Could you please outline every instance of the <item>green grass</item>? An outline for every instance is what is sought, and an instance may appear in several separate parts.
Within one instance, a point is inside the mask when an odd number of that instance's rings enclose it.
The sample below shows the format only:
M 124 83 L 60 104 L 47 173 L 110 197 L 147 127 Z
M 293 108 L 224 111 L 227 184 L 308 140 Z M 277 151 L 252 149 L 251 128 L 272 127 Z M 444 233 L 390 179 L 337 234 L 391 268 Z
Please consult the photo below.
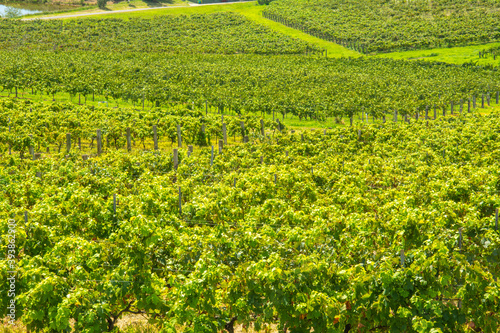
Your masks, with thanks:
M 77 7 L 73 7 L 66 9 L 49 12 L 44 12 L 31 14 L 22 16 L 18 18 L 16 18 L 20 20 L 33 18 L 50 17 L 54 17 L 58 16 L 63 15 L 79 14 L 83 12 L 90 12 L 97 11 L 98 9 L 97 5 L 93 5 L 89 6 L 87 5 L 85 6 Z
M 425 50 L 398 52 L 388 53 L 375 55 L 375 57 L 396 59 L 405 60 L 419 60 L 417 59 L 432 61 L 438 61 L 455 64 L 462 64 L 468 62 L 475 62 L 480 65 L 500 65 L 500 57 L 495 60 L 491 57 L 484 59 L 479 57 L 479 52 L 491 47 L 500 46 L 500 43 L 490 43 L 486 44 L 461 47 L 440 48 Z

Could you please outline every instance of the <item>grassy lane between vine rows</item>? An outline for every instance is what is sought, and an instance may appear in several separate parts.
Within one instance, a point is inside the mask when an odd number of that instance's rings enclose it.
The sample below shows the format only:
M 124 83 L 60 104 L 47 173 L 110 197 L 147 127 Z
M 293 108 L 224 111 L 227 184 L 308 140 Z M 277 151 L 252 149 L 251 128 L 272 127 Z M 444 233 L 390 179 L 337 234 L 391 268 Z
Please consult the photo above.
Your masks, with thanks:
M 308 34 L 296 29 L 292 28 L 286 26 L 263 17 L 262 12 L 265 6 L 247 6 L 249 7 L 238 8 L 234 8 L 234 11 L 239 13 L 245 16 L 249 19 L 257 23 L 264 25 L 269 28 L 292 37 L 297 38 L 316 45 L 326 50 L 329 57 L 358 57 L 362 55 L 355 51 L 346 48 L 338 44 L 326 41 Z
M 461 64 L 469 62 L 475 62 L 479 65 L 494 65 L 498 66 L 500 63 L 500 59 L 495 60 L 491 57 L 487 58 L 479 58 L 479 52 L 483 52 L 485 49 L 493 47 L 500 46 L 500 43 L 490 43 L 488 44 L 474 45 L 463 47 L 440 48 L 424 50 L 397 52 L 376 55 L 376 57 L 406 60 L 419 60 L 438 61 L 455 64 Z

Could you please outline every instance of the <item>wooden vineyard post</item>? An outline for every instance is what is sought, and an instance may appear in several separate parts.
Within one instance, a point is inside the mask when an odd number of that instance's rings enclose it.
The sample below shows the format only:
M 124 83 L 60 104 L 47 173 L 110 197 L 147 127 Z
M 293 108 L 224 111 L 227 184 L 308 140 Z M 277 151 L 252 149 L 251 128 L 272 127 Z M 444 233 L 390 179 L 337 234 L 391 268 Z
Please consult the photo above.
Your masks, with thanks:
M 214 156 L 214 146 L 211 146 L 211 153 L 210 166 L 213 166 Z
M 66 135 L 66 153 L 69 153 L 71 149 L 71 135 L 72 134 L 68 133 Z
M 157 129 L 157 125 L 153 125 L 153 136 L 154 146 L 154 150 L 158 150 L 158 142 Z
M 476 97 L 477 96 L 473 95 L 473 109 L 476 109 Z
M 245 126 L 243 121 L 241 121 L 240 124 L 242 132 L 242 140 L 244 143 L 245 131 Z
M 227 131 L 226 124 L 224 123 L 222 123 L 222 127 L 223 141 L 224 144 L 227 144 Z
M 460 99 L 460 107 L 459 110 L 461 116 L 463 112 L 463 99 Z
M 222 139 L 219 139 L 219 144 L 218 146 L 219 150 L 219 154 L 222 154 L 223 148 L 224 143 Z
M 495 230 L 498 230 L 498 224 L 499 214 L 499 210 L 500 209 L 496 208 L 495 213 Z
M 462 229 L 460 226 L 459 231 L 459 235 L 458 244 L 459 250 L 461 253 L 462 249 L 462 245 L 463 241 L 462 234 Z
M 443 110 L 443 116 L 446 116 L 446 108 L 443 104 L 442 112 Z
M 405 268 L 405 256 L 404 251 L 402 248 L 400 251 L 400 261 L 402 268 Z
M 206 100 L 205 103 L 206 115 L 208 115 L 208 103 Z
M 174 169 L 177 170 L 178 166 L 178 150 L 179 149 L 175 148 L 173 150 L 173 161 Z
M 188 157 L 190 157 L 193 152 L 193 145 L 188 145 Z
M 115 192 L 113 195 L 113 211 L 116 216 L 117 206 L 117 196 Z
M 12 154 L 11 149 L 11 144 L 9 139 L 9 155 L 10 155 Z M 9 123 L 9 133 L 11 132 L 10 117 L 8 121 Z
M 468 102 L 468 113 L 472 112 L 471 111 L 471 100 L 469 97 Z
M 351 115 L 350 118 L 350 125 L 352 128 L 353 124 L 353 115 Z
M 245 135 L 243 139 L 243 141 L 244 143 L 248 143 L 249 141 L 249 137 Z
M 178 143 L 178 147 L 180 148 L 182 147 L 182 143 L 181 128 L 179 124 L 177 124 L 177 131 Z
M 30 154 L 33 160 L 34 160 L 34 148 L 31 143 L 30 141 L 30 146 L 28 147 L 29 151 Z M 33 137 L 33 135 L 32 134 L 29 135 L 30 137 L 31 140 Z
M 178 201 L 179 211 L 179 215 L 182 215 L 182 193 L 180 185 L 178 188 Z
M 397 122 L 397 110 L 394 110 L 394 122 Z
M 131 152 L 131 131 L 130 127 L 127 127 L 126 132 L 127 149 L 127 151 Z
M 430 107 L 426 106 L 425 111 L 425 120 L 428 120 L 428 114 L 429 108 Z
M 98 128 L 96 132 L 97 136 L 97 153 L 99 156 L 102 152 L 102 141 L 101 130 L 99 129 Z
M 433 112 L 434 110 L 434 120 L 438 119 L 437 118 L 437 107 L 435 103 L 434 106 L 433 110 L 434 108 Z
M 276 186 L 277 182 L 277 174 L 274 174 L 274 183 Z
M 455 114 L 454 113 L 454 104 L 452 100 L 451 102 L 451 115 Z
M 262 136 L 265 136 L 265 130 L 264 123 L 263 119 L 260 119 L 261 133 Z

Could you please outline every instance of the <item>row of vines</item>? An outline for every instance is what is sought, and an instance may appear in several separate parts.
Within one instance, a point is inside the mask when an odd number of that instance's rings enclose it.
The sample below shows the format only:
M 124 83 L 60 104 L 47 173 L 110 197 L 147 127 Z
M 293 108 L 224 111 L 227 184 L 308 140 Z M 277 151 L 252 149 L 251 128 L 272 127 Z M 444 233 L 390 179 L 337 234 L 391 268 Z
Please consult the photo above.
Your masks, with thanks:
M 162 54 L 128 53 L 49 52 L 0 52 L 3 62 L 0 72 L 0 85 L 5 93 L 16 97 L 21 90 L 54 98 L 61 92 L 79 97 L 82 103 L 98 94 L 114 101 L 118 107 L 120 101 L 128 101 L 141 108 L 145 100 L 159 107 L 188 103 L 203 111 L 207 106 L 216 107 L 221 114 L 228 110 L 234 113 L 291 114 L 303 118 L 323 119 L 330 116 L 348 116 L 361 111 L 377 116 L 395 109 L 401 114 L 413 114 L 435 105 L 439 108 L 484 95 L 495 96 L 500 89 L 500 77 L 497 70 L 468 65 L 462 66 L 423 62 L 406 62 L 384 59 L 336 59 L 295 56 L 280 56 L 268 57 L 256 55 L 180 55 L 166 57 Z
M 201 111 L 193 110 L 192 105 L 180 106 L 167 109 L 157 109 L 142 111 L 121 108 L 117 109 L 101 107 L 96 108 L 83 105 L 56 103 L 34 103 L 24 100 L 2 99 L 0 103 L 0 152 L 15 151 L 21 152 L 23 156 L 29 151 L 29 147 L 33 148 L 32 153 L 39 152 L 45 152 L 47 148 L 55 149 L 59 152 L 67 143 L 66 133 L 70 133 L 76 148 L 76 142 L 85 143 L 95 149 L 97 128 L 101 131 L 104 147 L 117 149 L 126 145 L 125 134 L 129 127 L 133 145 L 143 149 L 149 145 L 153 137 L 153 125 L 158 129 L 156 133 L 158 140 L 171 146 L 178 141 L 178 135 L 177 126 L 180 126 L 182 141 L 186 144 L 205 146 L 212 144 L 223 137 L 222 128 L 224 123 L 227 136 L 239 138 L 243 135 L 255 137 L 261 137 L 263 131 L 270 131 L 274 132 L 285 129 L 284 124 L 251 116 L 227 116 L 212 114 L 207 114 Z

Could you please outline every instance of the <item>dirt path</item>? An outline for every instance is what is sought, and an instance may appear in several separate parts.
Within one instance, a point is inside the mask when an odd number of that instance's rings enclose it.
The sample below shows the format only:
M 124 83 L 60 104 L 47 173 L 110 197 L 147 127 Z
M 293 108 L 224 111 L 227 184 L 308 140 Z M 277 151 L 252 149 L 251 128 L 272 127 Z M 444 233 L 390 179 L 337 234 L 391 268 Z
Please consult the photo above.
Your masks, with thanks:
M 62 19 L 65 18 L 82 17 L 84 16 L 99 15 L 122 13 L 139 11 L 154 10 L 160 10 L 165 9 L 165 10 L 178 8 L 182 8 L 182 6 L 172 6 L 170 7 L 161 7 L 143 8 L 133 9 L 121 10 L 101 12 L 86 13 L 69 15 L 47 16 L 37 17 L 22 19 L 23 21 L 36 20 Z M 221 2 L 223 3 L 200 4 L 195 4 L 189 3 L 188 7 L 206 6 L 221 5 L 225 5 L 234 4 L 240 2 Z

